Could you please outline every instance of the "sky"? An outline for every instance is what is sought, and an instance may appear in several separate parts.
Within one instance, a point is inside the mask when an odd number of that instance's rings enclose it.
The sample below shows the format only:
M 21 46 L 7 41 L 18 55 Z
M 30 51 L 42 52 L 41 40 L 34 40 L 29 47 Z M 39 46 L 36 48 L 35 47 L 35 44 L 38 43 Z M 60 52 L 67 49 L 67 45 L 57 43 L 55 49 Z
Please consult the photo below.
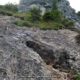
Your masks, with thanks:
M 80 11 L 80 0 L 68 0 L 70 3 L 71 7 L 75 9 L 76 11 Z
M 67 0 L 71 3 L 70 4 L 72 7 L 73 8 L 77 11 L 80 11 L 80 0 Z M 0 4 L 3 5 L 7 3 L 10 3 L 19 4 L 19 0 L 0 0 Z
M 0 5 L 5 5 L 3 4 L 11 3 L 18 4 L 19 2 L 19 0 L 0 0 Z

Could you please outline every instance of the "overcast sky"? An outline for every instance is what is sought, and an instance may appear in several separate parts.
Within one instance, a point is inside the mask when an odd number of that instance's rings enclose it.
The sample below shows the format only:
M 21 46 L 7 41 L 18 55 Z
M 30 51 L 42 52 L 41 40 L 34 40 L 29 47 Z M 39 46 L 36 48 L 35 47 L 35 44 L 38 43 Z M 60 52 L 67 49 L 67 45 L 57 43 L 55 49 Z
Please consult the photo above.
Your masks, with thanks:
M 80 0 L 68 0 L 73 8 L 77 11 L 80 11 Z M 0 4 L 3 4 L 1 5 L 8 3 L 17 3 L 18 5 L 19 1 L 20 0 L 0 0 Z
M 69 0 L 70 4 L 76 11 L 80 11 L 80 0 Z
M 0 4 L 3 5 L 7 3 L 13 3 L 18 4 L 19 2 L 19 0 L 0 0 Z

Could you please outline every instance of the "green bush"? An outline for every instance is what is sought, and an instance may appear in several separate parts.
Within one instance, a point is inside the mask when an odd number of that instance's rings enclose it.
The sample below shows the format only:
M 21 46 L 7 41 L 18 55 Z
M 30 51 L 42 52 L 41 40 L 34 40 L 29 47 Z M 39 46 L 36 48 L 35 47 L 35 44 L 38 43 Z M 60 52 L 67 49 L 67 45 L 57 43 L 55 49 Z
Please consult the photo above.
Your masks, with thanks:
M 53 0 L 52 9 L 53 10 L 57 10 L 57 3 L 60 1 L 58 0 Z
M 37 8 L 32 8 L 30 11 L 31 16 L 30 17 L 30 18 L 32 22 L 39 21 L 41 20 L 41 10 Z
M 61 12 L 57 10 L 54 10 L 53 12 L 52 10 L 54 21 L 59 22 L 61 22 L 63 18 L 63 16 Z
M 43 16 L 43 20 L 46 21 L 51 21 L 55 18 L 53 18 L 53 14 L 50 12 L 46 12 Z
M 46 21 L 50 21 L 61 22 L 63 18 L 63 16 L 61 12 L 57 10 L 53 10 L 55 11 L 46 12 L 43 16 L 43 20 Z
M 4 11 L 5 10 L 0 10 L 0 14 L 5 15 L 12 16 L 14 14 L 12 12 Z
M 12 3 L 8 4 L 7 4 L 3 6 L 3 9 L 7 11 L 15 12 L 19 12 L 18 11 L 17 5 L 11 4 Z
M 19 11 L 18 10 L 17 5 L 9 4 L 5 4 L 7 5 L 0 5 L 0 14 L 5 15 L 11 16 L 15 13 Z
M 65 27 L 66 28 L 68 29 L 72 29 L 74 25 L 74 22 L 68 19 L 64 19 L 62 22 L 62 23 Z

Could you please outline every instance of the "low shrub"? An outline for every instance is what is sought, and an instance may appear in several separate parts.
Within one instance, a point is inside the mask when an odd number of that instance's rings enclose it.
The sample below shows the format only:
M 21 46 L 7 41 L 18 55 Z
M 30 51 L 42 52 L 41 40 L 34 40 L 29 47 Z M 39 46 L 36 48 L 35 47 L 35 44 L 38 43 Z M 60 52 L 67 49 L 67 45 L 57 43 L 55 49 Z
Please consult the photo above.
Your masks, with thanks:
M 50 21 L 54 20 L 53 15 L 51 12 L 46 12 L 43 16 L 43 20 L 46 21 Z
M 18 8 L 17 5 L 11 4 L 13 3 L 9 3 L 3 6 L 3 8 L 4 10 L 13 12 L 15 12 L 13 13 L 18 12 Z
M 30 17 L 31 21 L 34 22 L 42 20 L 41 19 L 41 10 L 37 8 L 32 8 L 30 11 L 31 16 Z
M 0 10 L 0 14 L 10 16 L 14 15 L 13 14 L 12 12 L 4 11 L 5 10 Z
M 11 16 L 15 13 L 19 11 L 18 10 L 17 5 L 14 5 L 10 3 L 11 4 L 1 5 L 0 6 L 0 14 L 2 15 L 6 15 Z
M 12 15 L 16 18 L 20 18 L 18 19 L 24 20 L 25 16 L 26 18 L 26 13 L 17 13 L 19 12 L 15 13 Z
M 73 28 L 74 24 L 74 22 L 70 20 L 66 19 L 65 18 L 62 22 L 62 23 L 65 27 L 65 28 L 69 29 Z
M 27 21 L 19 20 L 14 23 L 15 24 L 19 26 L 24 26 L 31 27 L 32 25 L 33 24 Z
M 46 21 L 50 21 L 61 22 L 63 17 L 62 13 L 60 11 L 56 10 L 48 12 L 46 12 L 43 16 L 43 20 Z
M 39 28 L 43 30 L 49 30 L 47 29 L 51 30 L 54 29 L 55 30 L 62 29 L 64 27 L 61 23 L 51 22 L 43 22 L 45 21 L 39 23 Z

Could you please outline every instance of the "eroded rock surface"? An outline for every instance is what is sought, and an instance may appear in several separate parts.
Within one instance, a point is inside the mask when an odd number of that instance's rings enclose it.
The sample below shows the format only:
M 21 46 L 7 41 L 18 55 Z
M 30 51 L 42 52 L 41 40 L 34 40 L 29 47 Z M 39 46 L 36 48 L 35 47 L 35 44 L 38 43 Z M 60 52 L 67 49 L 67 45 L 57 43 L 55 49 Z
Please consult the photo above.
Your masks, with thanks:
M 80 71 L 80 46 L 76 44 L 75 37 L 78 33 L 73 31 L 67 30 L 57 30 L 59 31 L 51 30 L 47 30 L 45 31 L 37 29 L 29 28 L 19 28 L 10 22 L 14 21 L 12 17 L 6 17 L 2 16 L 4 17 L 0 17 L 0 80 L 68 80 L 67 73 L 71 70 L 73 70 Z

